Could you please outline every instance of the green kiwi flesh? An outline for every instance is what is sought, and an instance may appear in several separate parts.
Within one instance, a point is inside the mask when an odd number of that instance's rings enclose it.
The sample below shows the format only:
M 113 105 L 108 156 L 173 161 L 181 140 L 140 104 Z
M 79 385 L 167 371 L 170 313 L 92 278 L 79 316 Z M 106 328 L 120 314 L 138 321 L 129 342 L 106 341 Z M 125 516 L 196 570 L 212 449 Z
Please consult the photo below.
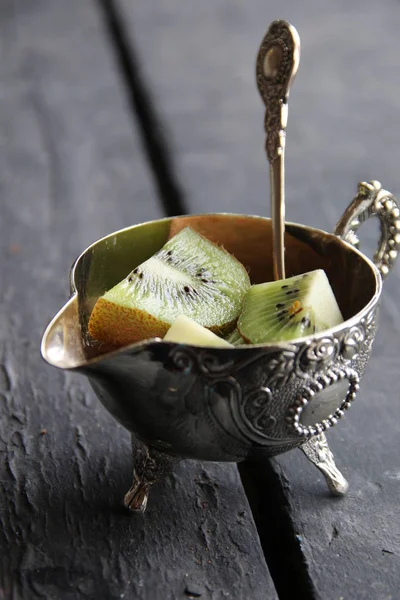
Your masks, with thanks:
M 283 280 L 254 285 L 249 289 L 245 297 L 242 312 L 238 320 L 237 328 L 239 333 L 247 343 L 254 344 L 285 341 L 304 337 L 330 328 L 344 321 L 325 272 L 321 270 L 317 270 Z
M 121 346 L 152 337 L 163 337 L 171 325 L 179 315 L 185 315 L 204 327 L 220 334 L 225 334 L 232 330 L 240 312 L 244 296 L 251 284 L 245 267 L 224 249 L 209 241 L 188 226 L 166 243 L 156 254 L 134 269 L 126 278 L 104 294 L 96 303 L 89 322 L 89 332 L 95 339 Z
M 226 338 L 226 341 L 235 346 L 239 345 L 243 345 L 247 343 L 246 342 L 240 334 L 236 327 Z

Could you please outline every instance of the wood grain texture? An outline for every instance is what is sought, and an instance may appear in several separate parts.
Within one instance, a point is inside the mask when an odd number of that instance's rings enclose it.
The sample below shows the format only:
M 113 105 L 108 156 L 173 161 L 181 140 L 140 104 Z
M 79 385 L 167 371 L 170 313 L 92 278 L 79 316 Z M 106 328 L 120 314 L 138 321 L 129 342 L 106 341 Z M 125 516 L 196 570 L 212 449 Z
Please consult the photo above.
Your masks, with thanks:
M 181 464 L 174 475 L 153 491 L 145 518 L 135 518 L 122 508 L 122 498 L 131 483 L 130 437 L 100 406 L 85 380 L 45 365 L 38 350 L 45 325 L 67 299 L 69 266 L 77 254 L 98 237 L 121 227 L 161 215 L 153 185 L 125 97 L 97 4 L 78 0 L 17 0 L 0 3 L 0 37 L 2 48 L 0 71 L 0 163 L 1 167 L 0 272 L 0 596 L 1 600 L 43 598 L 62 600 L 86 598 L 156 600 L 196 597 L 215 599 L 226 597 L 276 598 L 236 467 L 231 466 Z
M 268 167 L 264 151 L 264 107 L 255 85 L 255 60 L 260 42 L 270 22 L 277 18 L 286 18 L 297 27 L 301 38 L 301 63 L 290 95 L 287 137 L 287 219 L 331 230 L 355 191 L 357 182 L 363 178 L 377 178 L 396 191 L 397 135 L 394 125 L 398 117 L 396 73 L 400 62 L 395 43 L 400 19 L 398 4 L 390 0 L 379 3 L 358 1 L 348 4 L 343 0 L 334 3 L 311 0 L 299 3 L 294 0 L 262 0 L 186 3 L 175 0 L 138 1 L 116 0 L 124 15 L 124 20 L 141 59 L 141 68 L 152 91 L 152 96 L 159 112 L 164 118 L 165 133 L 170 141 L 192 211 L 238 211 L 269 215 Z
M 158 111 L 162 115 L 192 212 L 223 211 L 269 214 L 268 170 L 263 151 L 263 108 L 255 86 L 253 66 L 259 43 L 269 23 L 276 18 L 287 18 L 298 28 L 302 43 L 301 65 L 290 96 L 287 138 L 287 219 L 331 230 L 355 192 L 358 180 L 376 178 L 400 197 L 398 170 L 400 56 L 397 50 L 400 21 L 400 6 L 391 0 L 362 2 L 272 1 L 182 3 L 177 0 L 157 0 L 132 4 L 129 0 L 118 0 L 139 56 Z M 399 596 L 400 525 L 396 516 L 399 504 L 399 438 L 398 399 L 400 275 L 398 265 L 384 285 L 379 331 L 370 365 L 354 407 L 337 429 L 329 433 L 332 448 L 352 487 L 346 500 L 329 499 L 319 475 L 300 453 L 290 453 L 276 460 L 275 474 L 283 491 L 293 539 L 302 553 L 305 580 L 309 577 L 308 597 L 337 600 L 341 598 L 393 600 Z M 360 230 L 364 249 L 371 255 L 376 243 L 376 229 L 369 224 Z M 269 491 L 260 473 L 258 504 L 262 506 Z M 289 577 L 285 571 L 285 546 L 275 549 L 280 553 L 281 577 Z M 284 587 L 280 598 L 291 598 Z
M 349 415 L 339 427 L 327 435 L 338 465 L 343 471 L 350 484 L 348 495 L 343 500 L 332 499 L 327 493 L 324 481 L 300 453 L 285 455 L 277 460 L 279 474 L 286 489 L 296 533 L 307 560 L 307 567 L 321 599 L 335 600 L 341 596 L 363 600 L 397 598 L 400 587 L 400 527 L 398 518 L 400 473 L 398 456 L 399 452 L 400 427 L 398 415 L 399 392 L 396 382 L 399 364 L 399 338 L 395 331 L 394 323 L 387 316 L 383 299 L 383 313 L 369 368 L 362 383 L 360 392 Z M 327 578 L 335 584 L 327 588 Z

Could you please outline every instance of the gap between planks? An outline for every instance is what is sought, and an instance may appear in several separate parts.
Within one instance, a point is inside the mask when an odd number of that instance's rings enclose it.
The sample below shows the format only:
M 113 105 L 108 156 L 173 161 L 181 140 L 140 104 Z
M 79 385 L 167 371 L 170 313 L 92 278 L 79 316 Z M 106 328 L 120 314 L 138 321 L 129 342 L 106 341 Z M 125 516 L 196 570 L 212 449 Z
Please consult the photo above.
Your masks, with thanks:
M 306 562 L 301 547 L 301 540 L 296 533 L 283 487 L 281 478 L 270 462 L 247 461 L 239 465 L 239 471 L 244 489 L 250 505 L 266 561 L 278 593 L 280 600 L 291 600 L 295 597 L 301 600 L 316 600 L 318 596 L 309 574 Z M 153 101 L 150 89 L 142 74 L 134 45 L 125 28 L 118 8 L 113 0 L 97 0 L 104 17 L 111 44 L 115 53 L 119 67 L 124 89 L 127 95 L 133 115 L 139 128 L 143 145 L 157 184 L 164 211 L 167 216 L 172 216 L 189 213 L 184 194 L 179 183 L 170 146 L 164 132 L 167 130 L 163 125 Z
M 175 216 L 188 213 L 183 192 L 178 181 L 168 143 L 165 137 L 164 128 L 158 116 L 147 85 L 143 78 L 132 42 L 123 25 L 123 21 L 119 12 L 113 1 L 109 0 L 97 0 L 103 14 L 112 46 L 116 56 L 124 86 L 131 109 L 138 126 L 144 150 L 155 178 L 164 211 L 167 216 Z

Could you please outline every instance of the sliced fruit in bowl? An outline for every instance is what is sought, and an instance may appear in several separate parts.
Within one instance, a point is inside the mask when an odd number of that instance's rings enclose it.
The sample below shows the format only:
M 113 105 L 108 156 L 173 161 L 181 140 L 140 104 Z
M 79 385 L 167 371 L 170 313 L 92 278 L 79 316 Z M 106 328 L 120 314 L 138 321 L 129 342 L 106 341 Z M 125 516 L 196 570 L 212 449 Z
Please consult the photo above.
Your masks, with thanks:
M 110 343 L 116 346 L 122 346 L 154 337 L 163 337 L 177 317 L 183 314 L 216 333 L 226 335 L 234 328 L 241 309 L 244 296 L 250 285 L 250 279 L 244 266 L 221 247 L 209 241 L 188 226 L 172 238 L 153 256 L 137 267 L 122 281 L 99 298 L 92 312 L 88 326 L 90 335 L 97 340 Z
M 200 325 L 185 315 L 180 315 L 174 322 L 164 337 L 164 341 L 188 344 L 199 346 L 212 347 L 231 348 L 234 346 L 224 339 L 220 337 L 208 329 Z
M 245 297 L 242 311 L 238 320 L 237 331 L 247 343 L 255 344 L 287 341 L 307 336 L 330 328 L 343 322 L 343 318 L 328 279 L 324 271 L 320 269 L 286 279 L 254 285 L 250 288 Z

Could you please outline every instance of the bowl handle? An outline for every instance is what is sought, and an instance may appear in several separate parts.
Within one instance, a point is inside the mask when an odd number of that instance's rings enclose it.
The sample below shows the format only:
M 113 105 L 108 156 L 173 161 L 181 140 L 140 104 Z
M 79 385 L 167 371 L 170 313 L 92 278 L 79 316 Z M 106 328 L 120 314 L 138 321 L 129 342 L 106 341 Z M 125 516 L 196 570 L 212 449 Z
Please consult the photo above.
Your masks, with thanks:
M 379 217 L 381 233 L 378 248 L 373 258 L 374 262 L 384 279 L 395 263 L 400 247 L 400 211 L 395 197 L 389 192 L 383 189 L 379 181 L 361 182 L 357 185 L 359 191 L 337 224 L 334 233 L 357 248 L 360 244 L 356 232 L 362 223 L 371 217 Z

